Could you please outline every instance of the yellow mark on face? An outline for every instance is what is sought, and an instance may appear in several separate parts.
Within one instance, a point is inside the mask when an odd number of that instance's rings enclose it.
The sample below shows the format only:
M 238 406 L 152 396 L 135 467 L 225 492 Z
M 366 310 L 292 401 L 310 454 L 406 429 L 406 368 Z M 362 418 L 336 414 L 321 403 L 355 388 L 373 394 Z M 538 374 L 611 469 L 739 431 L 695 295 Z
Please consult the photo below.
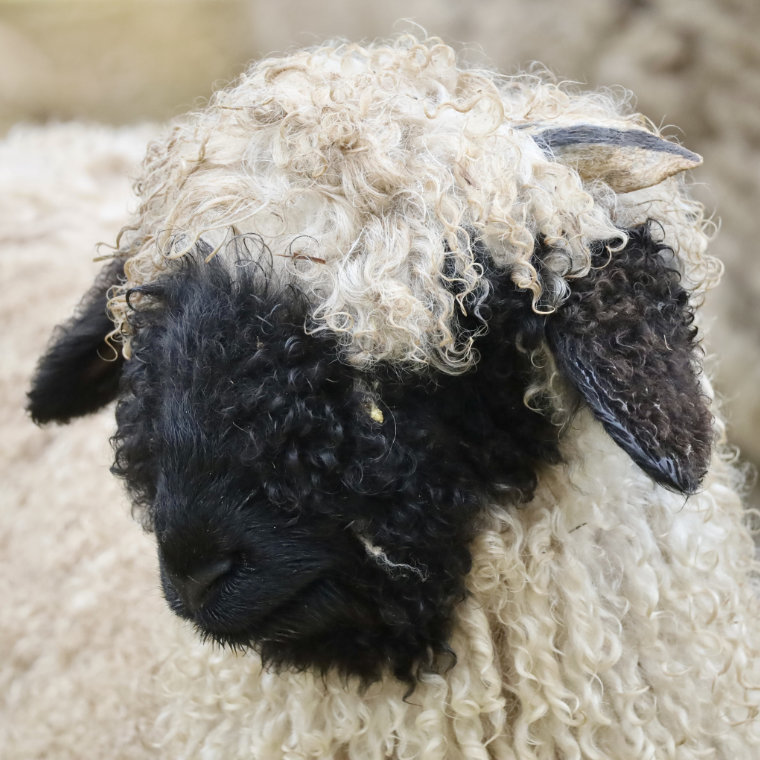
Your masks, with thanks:
M 367 405 L 368 413 L 372 420 L 378 423 L 384 423 L 384 417 L 383 413 L 379 407 L 373 401 L 369 401 Z

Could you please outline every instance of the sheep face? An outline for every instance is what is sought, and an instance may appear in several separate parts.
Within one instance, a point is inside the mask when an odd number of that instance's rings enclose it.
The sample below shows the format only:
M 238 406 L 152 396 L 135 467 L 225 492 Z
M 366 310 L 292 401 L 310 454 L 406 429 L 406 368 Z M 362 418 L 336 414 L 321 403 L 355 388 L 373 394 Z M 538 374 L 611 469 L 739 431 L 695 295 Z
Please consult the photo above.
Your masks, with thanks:
M 299 667 L 332 668 L 371 679 L 387 667 L 406 680 L 420 663 L 430 666 L 446 645 L 453 606 L 464 596 L 463 580 L 470 563 L 467 547 L 486 499 L 499 493 L 517 501 L 531 496 L 537 463 L 557 460 L 557 433 L 546 418 L 526 408 L 521 399 L 530 379 L 528 349 L 540 336 L 540 319 L 531 314 L 529 298 L 510 287 L 490 293 L 491 320 L 494 333 L 482 338 L 485 353 L 479 371 L 458 377 L 404 373 L 387 366 L 364 373 L 342 361 L 337 343 L 328 336 L 305 333 L 307 302 L 293 287 L 278 288 L 252 259 L 241 256 L 232 271 L 226 263 L 188 264 L 179 272 L 144 290 L 132 319 L 136 336 L 117 411 L 116 473 L 124 477 L 158 542 L 163 587 L 170 607 L 218 642 L 255 647 L 269 661 Z

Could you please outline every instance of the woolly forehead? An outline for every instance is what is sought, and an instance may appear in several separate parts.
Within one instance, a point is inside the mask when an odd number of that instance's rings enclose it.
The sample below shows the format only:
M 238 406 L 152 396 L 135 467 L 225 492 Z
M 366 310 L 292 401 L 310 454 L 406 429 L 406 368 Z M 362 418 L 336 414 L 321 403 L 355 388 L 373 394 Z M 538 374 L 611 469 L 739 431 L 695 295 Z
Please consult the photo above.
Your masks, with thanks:
M 284 270 L 314 302 L 316 322 L 342 336 L 351 356 L 358 365 L 380 360 L 429 364 L 456 371 L 472 363 L 471 349 L 456 342 L 450 323 L 459 305 L 441 277 L 444 256 L 461 298 L 477 289 L 481 271 L 474 265 L 465 228 L 484 240 L 497 266 L 510 266 L 517 285 L 530 289 L 543 308 L 552 309 L 566 294 L 565 279 L 587 272 L 589 242 L 620 237 L 610 212 L 615 204 L 609 193 L 594 198 L 573 169 L 548 158 L 521 126 L 532 120 L 583 111 L 587 117 L 625 122 L 607 96 L 571 96 L 535 78 L 501 80 L 492 73 L 458 68 L 450 47 L 401 41 L 395 46 L 320 48 L 258 63 L 231 89 L 216 94 L 209 107 L 178 124 L 165 142 L 152 145 L 139 189 L 143 200 L 136 233 L 126 238 L 123 245 L 133 257 L 126 270 L 132 286 L 150 281 L 169 265 L 165 256 L 181 257 L 200 239 L 220 250 L 232 233 L 258 234 Z M 530 261 L 538 235 L 555 249 L 539 278 Z M 123 322 L 123 302 L 117 299 L 113 309 L 118 321 Z

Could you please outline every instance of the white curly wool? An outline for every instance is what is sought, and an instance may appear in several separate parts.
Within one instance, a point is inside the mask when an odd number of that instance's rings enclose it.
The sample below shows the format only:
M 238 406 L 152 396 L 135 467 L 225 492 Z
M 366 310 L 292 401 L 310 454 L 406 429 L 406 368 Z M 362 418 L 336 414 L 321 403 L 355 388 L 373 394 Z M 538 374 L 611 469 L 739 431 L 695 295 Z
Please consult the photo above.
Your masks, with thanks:
M 202 240 L 218 251 L 235 235 L 252 234 L 269 249 L 280 268 L 311 296 L 316 329 L 327 328 L 342 337 L 349 359 L 362 367 L 384 359 L 413 366 L 432 365 L 449 372 L 463 371 L 473 364 L 472 342 L 456 341 L 451 323 L 460 301 L 476 288 L 483 273 L 468 251 L 471 234 L 483 239 L 498 266 L 512 266 L 515 283 L 533 291 L 537 310 L 550 311 L 567 295 L 566 279 L 588 272 L 590 242 L 621 237 L 618 227 L 657 216 L 695 283 L 714 279 L 716 264 L 704 255 L 703 210 L 681 192 L 677 178 L 660 184 L 658 188 L 616 196 L 604 182 L 583 182 L 577 171 L 546 154 L 531 136 L 532 126 L 556 127 L 581 122 L 620 128 L 651 129 L 644 117 L 630 112 L 624 99 L 609 92 L 583 93 L 559 86 L 546 75 L 505 76 L 459 67 L 453 50 L 438 41 L 402 36 L 388 44 L 323 46 L 254 64 L 234 86 L 215 95 L 206 109 L 186 116 L 150 147 L 138 188 L 141 204 L 136 220 L 120 237 L 120 255 L 127 257 L 128 281 L 111 304 L 118 326 L 127 333 L 125 290 L 153 279 Z M 538 235 L 554 248 L 541 278 L 529 261 Z M 445 240 L 453 278 L 461 281 L 458 297 L 440 278 Z

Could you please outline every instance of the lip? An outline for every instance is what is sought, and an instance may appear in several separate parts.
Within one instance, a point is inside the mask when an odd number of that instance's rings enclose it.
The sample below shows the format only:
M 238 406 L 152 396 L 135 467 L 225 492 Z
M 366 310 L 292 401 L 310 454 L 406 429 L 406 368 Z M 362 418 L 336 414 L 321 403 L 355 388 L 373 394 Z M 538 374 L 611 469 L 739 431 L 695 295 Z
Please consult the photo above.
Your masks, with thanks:
M 235 605 L 235 598 L 245 594 L 245 587 L 241 588 L 240 580 L 230 579 L 221 580 L 217 588 L 212 588 L 203 606 L 196 613 L 189 613 L 185 608 L 185 616 L 192 621 L 202 634 L 209 636 L 220 643 L 226 643 L 234 645 L 247 645 L 262 639 L 274 637 L 280 638 L 282 634 L 282 621 L 291 619 L 314 597 L 318 590 L 326 582 L 317 571 L 313 572 L 297 588 L 289 590 L 287 595 L 273 600 L 264 608 L 251 609 L 240 605 Z M 230 614 L 229 610 L 231 606 L 239 609 L 242 614 Z

